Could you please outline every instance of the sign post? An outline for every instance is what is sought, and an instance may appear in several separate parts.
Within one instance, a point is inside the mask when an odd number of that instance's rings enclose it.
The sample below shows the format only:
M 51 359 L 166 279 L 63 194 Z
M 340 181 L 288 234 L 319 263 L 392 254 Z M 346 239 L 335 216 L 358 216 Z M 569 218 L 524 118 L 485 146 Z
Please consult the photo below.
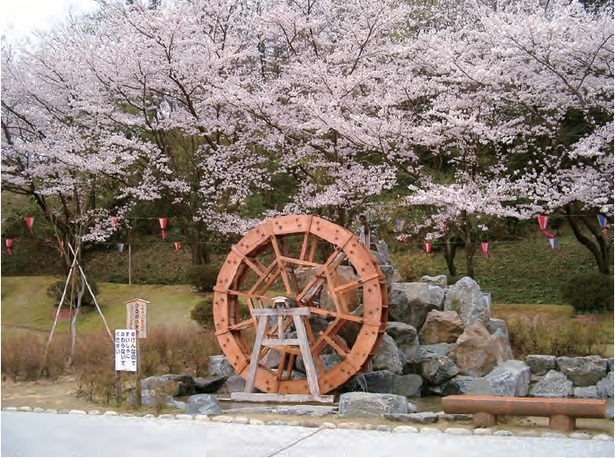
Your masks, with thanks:
M 149 302 L 142 299 L 136 298 L 126 302 L 127 319 L 126 320 L 126 328 L 134 331 L 136 335 L 136 397 L 137 407 L 140 407 L 142 403 L 141 392 L 141 378 L 140 355 L 138 340 L 147 336 L 147 305 Z

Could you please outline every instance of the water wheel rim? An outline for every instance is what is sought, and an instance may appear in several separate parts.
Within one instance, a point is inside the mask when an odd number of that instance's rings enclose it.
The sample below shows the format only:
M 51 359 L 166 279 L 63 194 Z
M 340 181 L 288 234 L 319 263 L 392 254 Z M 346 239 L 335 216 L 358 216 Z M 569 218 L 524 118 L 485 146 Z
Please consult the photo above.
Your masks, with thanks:
M 293 215 L 270 220 L 256 227 L 233 246 L 220 270 L 214 292 L 213 314 L 217 339 L 227 359 L 239 375 L 246 379 L 251 358 L 252 349 L 246 339 L 246 331 L 257 327 L 254 315 L 241 320 L 238 314 L 240 298 L 246 301 L 251 310 L 266 305 L 269 285 L 280 277 L 287 293 L 295 295 L 299 306 L 308 307 L 314 316 L 325 316 L 330 326 L 317 336 L 310 336 L 311 353 L 318 366 L 318 385 L 321 394 L 329 393 L 347 382 L 350 378 L 364 369 L 376 352 L 385 332 L 388 314 L 388 302 L 385 278 L 374 256 L 368 248 L 361 244 L 358 237 L 346 229 L 326 220 L 311 215 Z M 259 391 L 298 394 L 310 393 L 307 379 L 292 380 L 291 373 L 295 358 L 288 357 L 297 349 L 282 347 L 282 351 L 285 355 L 286 375 L 282 376 L 284 367 L 274 371 L 260 364 L 253 384 Z M 291 284 L 293 280 L 287 271 L 294 272 L 292 265 L 305 266 L 318 269 L 312 280 L 322 281 L 325 277 L 327 287 L 332 294 L 335 310 L 324 310 L 311 302 L 310 281 L 300 291 Z M 337 328 L 346 326 L 350 322 L 357 323 L 360 329 L 352 346 L 344 348 L 342 340 L 336 338 Z M 338 284 L 334 278 L 340 262 L 346 262 L 356 270 L 357 281 L 352 284 Z M 299 255 L 289 258 L 281 251 L 279 241 L 290 236 L 303 236 Z M 362 317 L 353 315 L 345 309 L 342 297 L 350 291 L 360 294 L 363 311 Z M 332 368 L 323 368 L 320 357 L 326 347 L 333 348 L 343 359 Z M 315 262 L 315 245 L 320 241 L 330 244 L 334 252 L 324 263 Z M 269 250 L 274 252 L 274 260 L 269 265 L 259 264 L 256 257 Z M 243 282 L 248 274 L 257 277 L 257 282 L 246 291 Z

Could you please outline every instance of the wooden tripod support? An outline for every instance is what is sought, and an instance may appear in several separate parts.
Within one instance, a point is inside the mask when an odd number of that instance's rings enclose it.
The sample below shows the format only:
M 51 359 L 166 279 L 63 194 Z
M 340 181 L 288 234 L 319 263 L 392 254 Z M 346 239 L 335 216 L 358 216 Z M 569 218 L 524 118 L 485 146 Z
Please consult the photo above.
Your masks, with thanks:
M 248 401 L 261 401 L 302 402 L 313 401 L 327 403 L 334 402 L 333 396 L 321 396 L 318 381 L 318 377 L 311 352 L 304 321 L 301 316 L 310 316 L 310 309 L 305 307 L 297 308 L 271 308 L 253 309 L 252 313 L 258 321 L 256 337 L 248 371 L 244 393 L 232 393 L 230 399 Z M 304 363 L 310 391 L 309 395 L 299 395 L 275 393 L 254 393 L 254 384 L 259 363 L 259 355 L 263 346 L 269 347 L 282 346 L 299 346 Z M 297 338 L 284 338 L 284 317 L 292 317 L 297 334 Z M 265 338 L 267 325 L 271 320 L 277 318 L 277 338 Z

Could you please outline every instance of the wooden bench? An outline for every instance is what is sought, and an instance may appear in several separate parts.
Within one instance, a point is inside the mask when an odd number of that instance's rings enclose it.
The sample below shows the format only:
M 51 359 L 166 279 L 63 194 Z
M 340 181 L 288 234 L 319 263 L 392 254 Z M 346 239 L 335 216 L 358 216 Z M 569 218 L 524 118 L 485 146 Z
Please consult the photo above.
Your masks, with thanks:
M 473 414 L 473 424 L 478 427 L 490 427 L 496 424 L 498 415 L 549 417 L 549 428 L 556 430 L 570 432 L 574 430 L 576 426 L 575 422 L 576 418 L 606 418 L 607 401 L 603 399 L 552 398 L 501 397 L 496 396 L 453 395 L 442 398 L 442 408 L 445 413 L 454 414 Z

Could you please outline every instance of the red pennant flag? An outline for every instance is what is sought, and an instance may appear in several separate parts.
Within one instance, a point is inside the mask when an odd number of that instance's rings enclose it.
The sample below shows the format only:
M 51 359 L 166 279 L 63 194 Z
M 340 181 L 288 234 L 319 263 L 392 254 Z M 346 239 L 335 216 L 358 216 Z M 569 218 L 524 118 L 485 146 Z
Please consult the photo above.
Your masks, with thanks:
M 113 217 L 112 220 L 112 225 L 115 226 L 116 226 L 118 222 L 118 218 L 117 217 Z
M 63 250 L 64 243 L 63 240 L 59 240 L 58 243 L 58 247 L 59 245 L 60 250 Z
M 482 250 L 484 254 L 487 259 L 489 258 L 488 249 L 488 242 L 482 242 L 481 245 Z
M 8 255 L 12 255 L 12 248 L 13 240 L 11 239 L 6 239 L 5 241 Z
M 36 218 L 29 216 L 28 215 L 25 219 L 27 225 L 32 235 L 33 235 L 32 226 L 33 228 L 34 219 Z
M 167 223 L 167 218 L 159 218 L 159 222 L 161 230 L 161 236 L 163 240 L 166 238 L 165 230 Z
M 425 249 L 427 253 L 431 253 L 432 249 L 432 243 L 430 242 L 425 242 Z
M 178 251 L 179 251 L 181 246 L 181 242 L 174 242 L 175 250 Z
M 540 229 L 547 237 L 551 238 L 556 237 L 551 233 L 546 230 L 547 225 L 549 217 L 545 215 L 539 215 L 538 217 L 538 221 Z

